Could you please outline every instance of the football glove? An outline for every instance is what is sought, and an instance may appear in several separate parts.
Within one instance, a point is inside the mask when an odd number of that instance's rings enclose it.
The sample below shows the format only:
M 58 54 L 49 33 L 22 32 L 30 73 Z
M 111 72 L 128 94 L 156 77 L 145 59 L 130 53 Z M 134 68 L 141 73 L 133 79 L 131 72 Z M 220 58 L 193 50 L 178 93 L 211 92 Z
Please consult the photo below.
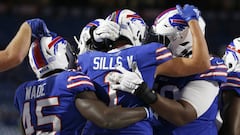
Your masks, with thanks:
M 119 39 L 120 26 L 116 23 L 115 22 L 101 19 L 102 20 L 97 20 L 100 21 L 99 26 L 94 29 L 93 32 L 93 39 L 97 42 L 102 42 L 105 40 L 103 39 L 108 39 L 112 41 L 115 41 L 118 37 Z
M 199 16 L 200 16 L 200 12 L 195 6 L 187 4 L 185 4 L 183 8 L 179 5 L 176 5 L 176 7 L 180 15 L 183 19 L 188 22 L 193 19 L 198 20 Z
M 109 78 L 110 82 L 112 82 L 110 86 L 112 89 L 117 90 L 119 89 L 120 90 L 134 94 L 135 91 L 143 81 L 141 74 L 138 69 L 138 68 L 134 66 L 137 64 L 133 64 L 132 68 L 133 72 L 131 72 L 127 70 L 123 67 L 119 65 L 116 65 L 115 68 L 116 70 L 121 72 L 122 73 L 116 72 L 110 72 Z
M 34 19 L 26 20 L 26 21 L 29 25 L 31 28 L 32 32 L 32 36 L 35 38 L 40 38 L 44 36 L 51 36 L 50 32 L 51 33 L 48 29 L 45 23 L 42 19 L 36 18 Z
M 114 90 L 120 90 L 131 93 L 135 95 L 147 104 L 151 104 L 155 102 L 157 99 L 157 95 L 155 92 L 155 91 L 149 89 L 146 83 L 143 80 L 140 71 L 139 71 L 136 63 L 134 63 L 133 62 L 132 67 L 133 72 L 131 72 L 119 65 L 116 66 L 116 70 L 120 71 L 122 73 L 115 72 L 111 72 L 109 76 L 110 83 L 110 87 Z

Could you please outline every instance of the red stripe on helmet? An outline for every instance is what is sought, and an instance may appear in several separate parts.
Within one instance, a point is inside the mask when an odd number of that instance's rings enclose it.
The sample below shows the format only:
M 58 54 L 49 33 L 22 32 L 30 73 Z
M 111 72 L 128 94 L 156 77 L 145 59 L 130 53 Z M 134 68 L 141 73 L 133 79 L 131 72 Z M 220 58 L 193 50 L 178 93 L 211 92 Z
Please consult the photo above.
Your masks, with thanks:
M 33 57 L 37 68 L 40 68 L 48 64 L 47 63 L 47 62 L 42 53 L 39 41 L 37 40 L 35 41 L 33 42 L 35 42 L 35 46 L 33 48 Z
M 48 44 L 48 47 L 49 49 L 60 40 L 63 38 L 59 36 L 57 37 Z
M 127 15 L 127 18 L 131 18 L 129 17 L 134 18 L 142 18 L 138 15 L 137 14 L 133 15 Z
M 116 12 L 115 10 L 115 16 L 113 21 L 117 23 L 118 23 L 118 20 L 121 10 L 117 10 Z

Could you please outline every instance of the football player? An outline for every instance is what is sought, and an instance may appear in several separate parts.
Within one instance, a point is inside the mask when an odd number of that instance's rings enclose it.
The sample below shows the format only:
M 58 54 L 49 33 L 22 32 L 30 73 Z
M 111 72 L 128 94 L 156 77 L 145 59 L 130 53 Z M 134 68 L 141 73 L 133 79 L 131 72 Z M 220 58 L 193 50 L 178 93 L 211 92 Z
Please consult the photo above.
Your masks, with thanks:
M 139 69 L 143 76 L 144 81 L 151 87 L 153 86 L 155 76 L 159 74 L 173 76 L 184 76 L 202 72 L 209 68 L 209 56 L 206 42 L 198 23 L 199 14 L 193 8 L 189 6 L 188 10 L 182 10 L 184 11 L 183 15 L 187 21 L 194 40 L 193 45 L 193 58 L 172 58 L 172 55 L 168 49 L 162 44 L 156 42 L 154 43 L 144 44 L 147 35 L 147 26 L 143 19 L 136 13 L 127 9 L 121 10 L 117 10 L 107 17 L 106 21 L 112 21 L 120 25 L 119 36 L 115 41 L 103 40 L 100 44 L 95 41 L 96 30 L 100 32 L 100 27 L 89 27 L 88 25 L 83 29 L 82 33 L 86 31 L 86 34 L 81 34 L 79 44 L 80 42 L 80 48 L 85 48 L 85 50 L 90 50 L 78 56 L 78 64 L 80 70 L 88 75 L 94 82 L 100 99 L 104 100 L 109 106 L 120 105 L 127 107 L 144 106 L 153 103 L 157 100 L 157 96 L 153 93 L 149 94 L 145 99 L 143 103 L 135 96 L 125 92 L 113 90 L 110 86 L 111 82 L 109 79 L 110 72 L 115 70 L 115 64 L 120 65 L 128 70 L 132 70 L 131 65 L 136 62 L 138 65 Z M 96 131 L 99 134 L 139 134 L 146 135 L 153 134 L 152 121 L 140 121 L 126 128 L 118 130 L 104 130 L 104 129 Z M 94 131 L 92 127 L 98 128 L 93 124 L 89 124 L 88 129 L 91 129 L 88 131 Z M 84 36 L 89 37 L 82 41 L 81 36 L 87 34 L 91 36 Z M 95 22 L 95 26 L 102 24 Z M 196 65 L 197 62 L 200 65 Z
M 153 88 L 157 93 L 157 101 L 150 103 L 150 105 L 154 111 L 158 114 L 161 125 L 156 128 L 156 134 L 173 135 L 184 135 L 188 134 L 209 135 L 217 135 L 217 128 L 215 122 L 218 109 L 218 95 L 220 84 L 226 81 L 227 69 L 221 57 L 211 57 L 209 61 L 211 62 L 211 66 L 209 69 L 202 73 L 184 77 L 177 78 L 158 75 L 155 80 Z M 182 14 L 185 11 L 189 10 L 192 6 L 186 5 L 182 8 L 179 6 L 176 7 L 179 9 L 173 8 L 163 11 L 155 20 L 152 30 L 155 35 L 167 37 L 164 41 L 169 40 L 168 47 L 175 57 L 181 57 L 192 58 L 192 46 L 194 42 L 189 25 Z M 142 75 L 135 76 L 128 73 L 130 72 L 122 68 L 116 67 L 125 74 L 118 76 L 114 72 L 111 77 L 113 77 L 112 81 L 119 83 L 113 85 L 113 89 L 121 89 L 133 93 L 146 102 L 148 96 L 150 97 L 154 96 L 150 92 L 145 83 L 136 79 Z M 205 23 L 202 17 L 198 17 L 198 21 L 202 34 L 204 34 L 205 28 Z M 131 80 L 133 84 L 130 84 Z M 138 84 L 138 86 L 134 85 Z
M 220 106 L 221 110 L 221 117 L 223 121 L 222 125 L 219 132 L 219 135 L 236 135 L 240 134 L 240 129 L 239 131 L 240 123 L 240 97 L 239 99 L 240 91 L 240 85 L 239 87 L 240 82 L 239 78 L 240 74 L 240 66 L 239 62 L 240 56 L 239 52 L 240 46 L 240 38 L 238 37 L 233 40 L 227 47 L 223 59 L 228 68 L 228 71 L 227 82 L 222 84 L 221 87 L 221 97 L 221 102 Z
M 98 99 L 95 93 L 96 91 L 93 83 L 88 76 L 82 73 L 70 69 L 74 67 L 75 57 L 72 46 L 62 37 L 52 33 L 47 36 L 40 35 L 40 37 L 33 42 L 30 48 L 28 56 L 31 67 L 38 79 L 26 82 L 19 86 L 16 91 L 14 103 L 19 112 L 21 118 L 20 121 L 24 134 L 28 135 L 37 134 L 57 135 L 61 134 L 68 135 L 80 135 L 87 120 L 91 121 L 102 128 L 110 128 L 108 129 L 122 128 L 141 120 L 147 119 L 152 117 L 151 112 L 149 109 L 143 107 L 129 108 L 122 108 L 120 105 L 113 108 L 107 107 L 107 105 Z

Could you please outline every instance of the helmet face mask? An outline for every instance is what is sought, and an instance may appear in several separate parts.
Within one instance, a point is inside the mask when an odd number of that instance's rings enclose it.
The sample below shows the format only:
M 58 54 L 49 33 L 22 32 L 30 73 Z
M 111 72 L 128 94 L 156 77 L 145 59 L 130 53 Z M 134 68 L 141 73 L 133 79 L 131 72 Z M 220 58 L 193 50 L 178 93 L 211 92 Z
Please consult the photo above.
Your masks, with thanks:
M 169 44 L 167 44 L 168 48 L 170 49 L 174 56 L 179 57 L 191 57 L 192 51 L 192 35 L 190 30 L 187 24 L 181 17 L 178 13 L 177 9 L 175 8 L 171 8 L 169 9 L 168 9 L 159 14 L 154 23 L 152 26 L 152 33 L 156 35 L 159 35 L 167 37 L 169 41 Z M 200 17 L 198 22 L 203 33 L 204 35 L 205 31 L 205 22 L 202 17 Z M 172 22 L 176 22 L 180 24 L 182 24 L 180 26 L 172 24 Z M 182 25 L 183 27 L 179 27 Z
M 120 25 L 120 36 L 122 36 L 126 38 L 130 41 L 133 46 L 137 46 L 141 45 L 146 42 L 147 36 L 148 35 L 147 30 L 148 28 L 145 22 L 142 17 L 141 17 L 136 13 L 133 11 L 126 9 L 122 9 L 124 10 L 119 10 L 115 11 L 106 18 L 106 20 L 114 21 L 115 22 Z
M 66 40 L 59 36 L 55 37 L 43 37 L 39 40 L 35 40 L 31 45 L 28 56 L 29 58 L 29 62 L 33 71 L 34 71 L 37 77 L 37 78 L 41 78 L 46 74 L 57 69 L 65 70 L 69 68 L 69 65 L 74 65 L 72 64 L 73 63 L 69 64 L 69 61 L 73 62 L 74 57 L 71 56 L 70 51 L 71 52 L 67 46 L 71 45 L 66 41 Z

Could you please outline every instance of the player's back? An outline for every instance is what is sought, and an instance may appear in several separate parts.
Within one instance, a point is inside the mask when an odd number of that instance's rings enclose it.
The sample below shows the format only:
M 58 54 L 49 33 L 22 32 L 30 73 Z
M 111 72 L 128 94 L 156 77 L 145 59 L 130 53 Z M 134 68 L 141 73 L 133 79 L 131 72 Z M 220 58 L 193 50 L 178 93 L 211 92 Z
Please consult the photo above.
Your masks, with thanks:
M 198 74 L 186 77 L 177 78 L 173 78 L 164 76 L 158 76 L 155 83 L 154 88 L 155 89 L 160 93 L 160 95 L 173 99 L 177 100 L 180 96 L 182 88 L 186 86 L 189 82 L 197 80 L 201 80 L 212 81 L 219 83 L 219 85 L 224 82 L 226 82 L 227 70 L 227 69 L 222 59 L 215 57 L 213 57 L 209 60 L 211 60 L 211 65 L 210 69 L 203 73 Z M 215 121 L 218 109 L 218 97 L 216 96 L 209 108 L 198 118 L 195 120 L 187 124 L 180 127 L 178 127 L 172 124 L 161 118 L 160 117 L 160 121 L 162 121 L 163 125 L 160 130 L 159 133 L 183 135 L 186 134 L 197 134 L 201 135 L 216 134 L 217 130 L 215 123 Z
M 121 49 L 116 49 L 111 51 L 107 53 L 106 52 L 94 51 L 83 54 L 78 57 L 78 63 L 80 67 L 82 72 L 88 75 L 95 84 L 98 94 L 102 100 L 108 104 L 113 105 L 117 105 L 121 104 L 125 107 L 131 107 L 142 106 L 143 102 L 139 101 L 136 97 L 131 94 L 125 92 L 112 90 L 109 86 L 108 76 L 109 72 L 114 71 L 114 67 L 117 63 L 121 65 L 128 70 L 131 70 L 131 65 L 133 62 L 137 62 L 138 67 L 144 79 L 150 87 L 153 85 L 154 79 L 155 70 L 158 65 L 171 59 L 171 54 L 165 57 L 158 58 L 162 55 L 170 52 L 161 44 L 155 43 L 150 44 L 146 45 L 127 48 Z M 166 50 L 160 50 L 164 48 Z
M 52 134 L 68 134 L 74 135 L 80 134 L 83 127 L 86 121 L 80 114 L 75 106 L 75 98 L 76 94 L 82 91 L 84 87 L 88 87 L 88 85 L 82 86 L 76 84 L 81 81 L 86 79 L 84 75 L 80 73 L 69 71 L 63 71 L 63 72 L 48 77 L 44 79 L 27 82 L 18 87 L 15 97 L 15 105 L 18 109 L 20 113 L 22 120 L 23 126 L 26 134 L 32 134 L 45 133 Z
M 135 96 L 131 94 L 122 91 L 118 91 L 112 90 L 109 86 L 108 76 L 109 72 L 114 71 L 114 67 L 117 63 L 121 65 L 128 70 L 131 70 L 131 63 L 136 62 L 144 80 L 148 83 L 149 86 L 152 86 L 154 81 L 154 76 L 156 68 L 158 65 L 171 59 L 172 57 L 171 53 L 161 44 L 157 43 L 153 43 L 141 46 L 131 47 L 120 49 L 114 49 L 107 53 L 103 52 L 96 51 L 88 52 L 79 56 L 78 57 L 78 63 L 80 67 L 82 72 L 88 75 L 95 84 L 96 92 L 98 97 L 108 105 L 112 106 L 119 105 L 126 107 L 131 107 L 144 106 L 146 105 Z M 144 135 L 152 133 L 152 129 L 151 124 L 147 121 L 140 121 L 133 125 L 123 129 L 115 130 L 108 130 L 103 133 L 98 132 L 98 134 L 121 134 L 121 133 L 128 134 L 140 134 Z M 91 125 L 90 123 L 90 130 L 93 131 Z M 91 133 L 85 133 L 88 135 Z

